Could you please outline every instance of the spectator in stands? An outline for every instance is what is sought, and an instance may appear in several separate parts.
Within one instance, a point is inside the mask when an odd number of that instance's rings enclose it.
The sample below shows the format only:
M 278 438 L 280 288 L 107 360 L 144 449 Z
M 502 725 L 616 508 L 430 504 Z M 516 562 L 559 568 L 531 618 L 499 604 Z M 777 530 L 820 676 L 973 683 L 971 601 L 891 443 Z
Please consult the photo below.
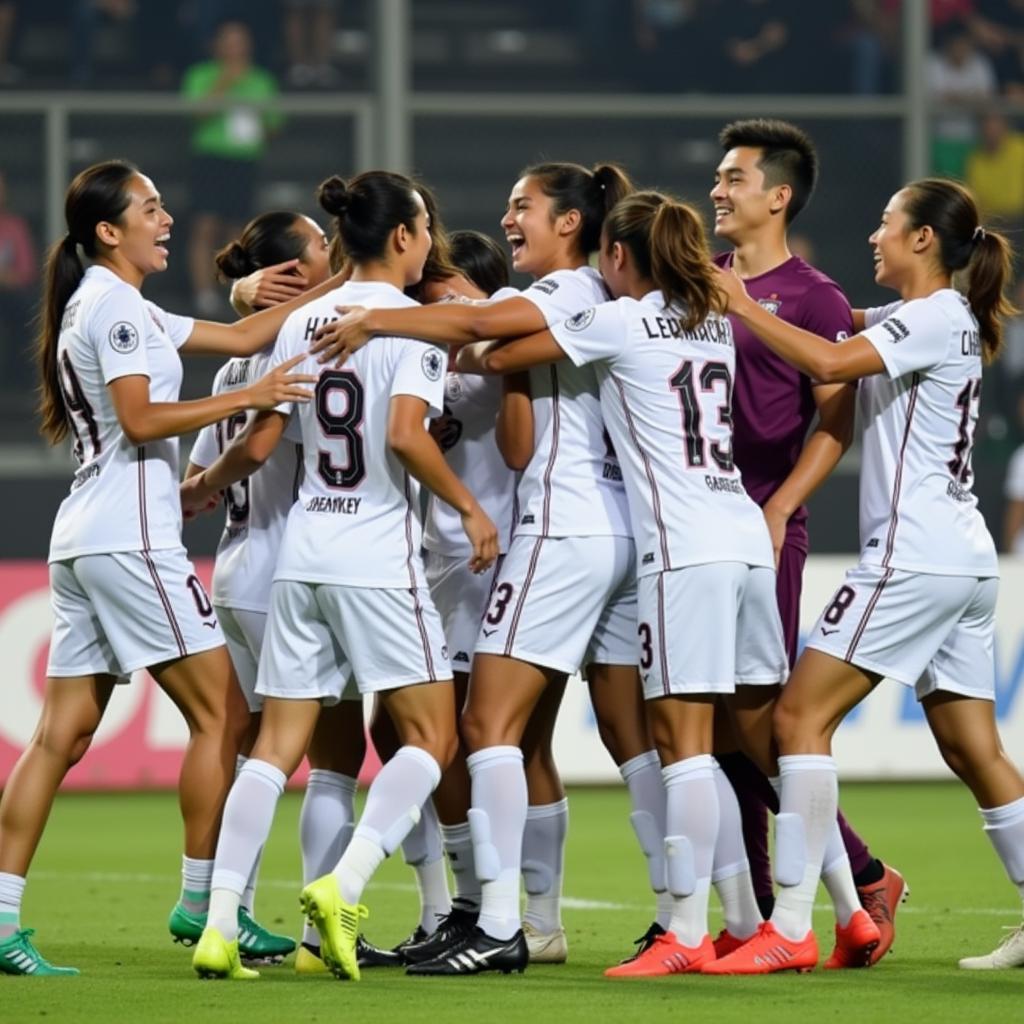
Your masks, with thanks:
M 900 33 L 900 10 L 884 0 L 849 0 L 849 15 L 841 34 L 842 41 L 850 53 L 851 63 L 850 91 L 859 95 L 874 95 L 890 91 L 900 84 L 893 80 L 895 60 L 899 56 Z
M 965 179 L 977 198 L 983 217 L 998 220 L 1003 229 L 1015 231 L 1024 227 L 1024 133 L 1014 129 L 1003 114 L 991 111 L 981 120 L 981 144 L 968 156 Z
M 10 58 L 16 22 L 17 4 L 11 0 L 0 0 L 0 86 L 12 84 L 20 77 L 20 70 L 10 63 Z
M 708 31 L 716 27 L 711 18 L 712 0 L 633 0 L 633 33 L 637 56 L 637 84 L 655 91 L 673 92 L 708 91 L 707 45 L 712 41 Z
M 212 315 L 220 309 L 220 300 L 212 267 L 211 253 L 231 237 L 237 236 L 253 212 L 258 170 L 268 136 L 280 122 L 279 116 L 257 105 L 277 95 L 276 81 L 269 72 L 252 64 L 252 36 L 245 23 L 229 20 L 220 26 L 213 41 L 213 59 L 193 66 L 186 71 L 182 91 L 185 96 L 196 101 L 208 101 L 207 109 L 200 109 L 192 141 L 191 228 L 189 243 L 189 264 L 197 311 L 203 315 Z
M 1009 95 L 1024 96 L 1024 0 L 978 0 L 976 12 L 969 21 L 974 38 L 992 60 L 998 79 L 1000 92 Z
M 986 100 L 996 94 L 996 77 L 991 61 L 977 47 L 965 22 L 955 21 L 935 37 L 937 46 L 930 56 L 928 64 L 928 88 L 932 99 L 947 109 L 935 121 L 933 133 L 933 170 L 938 174 L 959 178 L 963 177 L 966 160 L 974 144 L 974 120 L 969 111 L 956 109 Z
M 3 355 L 0 359 L 6 385 L 10 387 L 20 381 L 27 382 L 32 374 L 30 321 L 36 297 L 37 257 L 29 225 L 25 219 L 7 208 L 7 190 L 5 177 L 0 172 L 0 343 Z
M 336 7 L 335 0 L 284 0 L 284 33 L 288 64 L 288 85 L 299 88 L 308 87 L 328 88 L 338 83 L 338 74 L 331 61 L 333 51 Z

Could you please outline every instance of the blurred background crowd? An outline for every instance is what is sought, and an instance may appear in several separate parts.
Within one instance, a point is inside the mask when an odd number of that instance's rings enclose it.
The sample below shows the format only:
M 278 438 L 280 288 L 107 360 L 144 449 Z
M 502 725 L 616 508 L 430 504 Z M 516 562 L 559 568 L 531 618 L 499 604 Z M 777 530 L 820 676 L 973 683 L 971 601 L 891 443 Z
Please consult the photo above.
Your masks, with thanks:
M 795 246 L 845 287 L 855 306 L 889 300 L 873 284 L 866 235 L 905 171 L 905 125 L 893 103 L 922 88 L 929 106 L 928 170 L 964 179 L 978 196 L 987 221 L 1008 231 L 1019 251 L 1024 237 L 1024 0 L 925 0 L 927 54 L 920 78 L 911 82 L 903 60 L 906 21 L 900 0 L 409 0 L 408 93 L 478 99 L 476 106 L 444 105 L 416 114 L 411 124 L 411 167 L 438 190 L 448 225 L 496 231 L 505 195 L 520 166 L 539 158 L 622 161 L 640 182 L 670 189 L 704 208 L 717 155 L 716 130 L 731 117 L 747 116 L 742 97 L 838 98 L 838 106 L 793 117 L 816 137 L 824 165 L 819 194 L 799 223 Z M 0 0 L 0 362 L 0 477 L 55 477 L 64 487 L 65 463 L 45 458 L 32 420 L 31 328 L 53 188 L 47 194 L 55 137 L 69 176 L 93 160 L 116 156 L 131 158 L 153 177 L 176 218 L 171 270 L 146 287 L 154 299 L 179 312 L 226 318 L 223 285 L 214 278 L 211 253 L 255 214 L 274 207 L 313 212 L 312 189 L 327 174 L 359 171 L 361 128 L 352 103 L 379 88 L 373 0 Z M 1024 439 L 1024 315 L 1011 323 L 1005 357 L 988 375 L 976 456 L 979 490 L 996 534 L 1024 548 L 1024 454 L 1008 474 L 1011 456 Z M 601 104 L 645 96 L 652 107 L 642 118 L 601 116 Z M 495 96 L 528 96 L 521 109 L 494 114 Z M 564 95 L 591 97 L 586 114 L 560 109 Z M 190 376 L 185 394 L 202 392 L 210 375 Z M 826 547 L 855 545 L 846 525 Z M 1024 307 L 1024 276 L 1015 287 L 1016 302 Z M 672 96 L 686 105 L 657 113 Z

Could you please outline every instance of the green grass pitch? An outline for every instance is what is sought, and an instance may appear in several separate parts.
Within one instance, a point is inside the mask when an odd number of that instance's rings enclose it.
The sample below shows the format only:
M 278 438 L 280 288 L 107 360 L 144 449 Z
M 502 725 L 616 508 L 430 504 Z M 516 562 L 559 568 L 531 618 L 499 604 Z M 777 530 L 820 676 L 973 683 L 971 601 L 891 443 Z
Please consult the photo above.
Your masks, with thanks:
M 250 984 L 201 982 L 191 974 L 189 951 L 171 943 L 164 924 L 178 887 L 180 829 L 173 795 L 67 795 L 59 798 L 29 881 L 22 922 L 37 929 L 36 941 L 49 959 L 81 967 L 79 978 L 43 980 L 0 976 L 0 1022 L 244 1022 L 448 1022 L 654 1021 L 762 1024 L 828 1021 L 955 1021 L 959 1024 L 1024 1019 L 1024 972 L 961 972 L 955 967 L 958 956 L 989 951 L 1001 936 L 1000 926 L 1020 923 L 1020 904 L 983 835 L 969 793 L 954 785 L 844 785 L 842 806 L 880 855 L 904 871 L 912 890 L 911 900 L 900 913 L 895 951 L 876 969 L 743 979 L 680 977 L 616 983 L 602 978 L 601 969 L 625 955 L 652 917 L 644 867 L 628 824 L 624 790 L 574 790 L 570 796 L 570 827 L 565 888 L 570 955 L 567 965 L 530 968 L 524 976 L 453 980 L 406 978 L 400 971 L 365 971 L 360 984 L 294 975 L 290 960 Z M 297 843 L 298 795 L 283 799 L 263 861 L 256 914 L 265 924 L 297 935 L 300 864 Z M 397 856 L 386 864 L 367 893 L 369 938 L 388 945 L 404 937 L 415 923 L 416 899 L 411 872 Z M 815 917 L 823 958 L 830 950 L 831 916 L 824 908 Z

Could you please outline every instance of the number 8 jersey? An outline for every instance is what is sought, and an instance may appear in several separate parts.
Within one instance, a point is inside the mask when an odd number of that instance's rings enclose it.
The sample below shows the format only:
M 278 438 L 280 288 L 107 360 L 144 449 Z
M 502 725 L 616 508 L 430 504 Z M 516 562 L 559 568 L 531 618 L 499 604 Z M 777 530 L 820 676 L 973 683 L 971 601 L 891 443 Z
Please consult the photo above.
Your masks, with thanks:
M 390 398 L 406 394 L 426 401 L 431 417 L 442 414 L 446 353 L 435 346 L 405 338 L 379 336 L 355 353 L 342 368 L 319 364 L 311 355 L 291 372 L 319 374 L 313 401 L 295 405 L 302 436 L 305 471 L 298 499 L 289 514 L 274 579 L 374 588 L 426 588 L 420 553 L 422 530 L 418 483 L 408 475 L 386 440 Z M 336 306 L 402 307 L 419 304 L 389 283 L 351 282 L 292 313 L 281 330 L 270 361 L 270 368 L 307 351 L 318 326 L 337 317 Z M 278 406 L 280 412 L 291 414 L 293 403 Z
M 661 293 L 656 291 L 639 300 L 623 298 L 586 310 L 550 329 L 556 341 L 577 366 L 594 361 L 599 382 L 602 414 L 622 467 L 636 544 L 638 577 L 709 562 L 731 561 L 774 568 L 771 543 L 761 511 L 746 493 L 732 457 L 731 402 L 736 357 L 729 320 L 713 315 L 690 332 L 683 329 L 677 310 L 665 309 Z

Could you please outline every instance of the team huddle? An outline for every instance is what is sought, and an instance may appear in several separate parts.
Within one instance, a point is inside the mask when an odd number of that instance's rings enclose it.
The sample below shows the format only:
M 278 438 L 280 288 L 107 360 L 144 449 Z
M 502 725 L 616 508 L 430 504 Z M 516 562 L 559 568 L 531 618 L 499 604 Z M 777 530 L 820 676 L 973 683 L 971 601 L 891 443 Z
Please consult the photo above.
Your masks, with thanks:
M 141 298 L 145 277 L 166 269 L 171 221 L 151 180 L 123 161 L 93 165 L 69 185 L 66 236 L 50 253 L 39 350 L 44 435 L 72 441 L 79 468 L 54 525 L 49 560 L 54 620 L 42 717 L 0 800 L 0 972 L 40 976 L 78 973 L 42 957 L 19 919 L 26 876 L 62 776 L 86 751 L 114 687 L 145 667 L 180 709 L 191 733 L 179 780 L 184 833 L 182 887 L 168 924 L 200 977 L 246 980 L 295 951 L 295 971 L 357 980 L 368 967 L 403 967 L 409 975 L 505 974 L 569 956 L 560 910 L 568 809 L 551 743 L 566 680 L 579 671 L 587 683 L 601 739 L 622 774 L 652 893 L 652 923 L 607 978 L 811 971 L 820 960 L 811 917 L 819 880 L 835 906 L 835 944 L 823 967 L 858 970 L 877 964 L 893 944 L 895 911 L 909 891 L 900 872 L 876 858 L 839 810 L 832 733 L 884 676 L 914 688 L 945 761 L 971 790 L 1007 876 L 1024 899 L 1024 779 L 1002 749 L 995 723 L 993 637 L 999 563 L 972 490 L 971 456 L 984 364 L 998 355 L 1010 259 L 1007 240 L 980 224 L 972 196 L 951 180 L 915 180 L 892 195 L 870 240 L 877 282 L 900 296 L 889 306 L 853 311 L 837 284 L 788 250 L 787 229 L 814 192 L 818 161 L 809 137 L 785 121 L 751 120 L 726 126 L 712 193 L 715 237 L 731 249 L 713 259 L 698 210 L 661 192 L 637 189 L 617 165 L 536 164 L 517 176 L 500 223 L 516 270 L 533 283 L 513 290 L 503 249 L 478 232 L 445 232 L 434 195 L 422 184 L 386 170 L 323 181 L 317 195 L 333 236 L 299 213 L 264 213 L 216 257 L 241 319 L 229 326 L 170 314 Z M 859 555 L 798 652 L 800 581 L 808 549 L 805 503 L 850 446 L 856 407 L 863 423 Z M 285 783 L 306 757 L 311 767 L 300 817 L 302 939 L 271 933 L 254 916 L 259 863 Z M 365 935 L 363 893 L 382 861 L 400 848 L 417 877 L 420 916 L 408 939 L 388 950 Z M 182 546 L 182 521 L 224 506 L 225 522 L 209 597 Z M 224 354 L 210 398 L 180 402 L 181 354 Z M 990 953 L 959 961 L 968 970 L 1024 966 L 1024 927 Z M 358 819 L 353 801 L 369 728 L 382 762 Z M 181 477 L 177 437 L 200 430 Z M 713 938 L 707 921 L 714 887 L 725 927 Z M 775 856 L 767 855 L 767 814 L 775 815 Z

